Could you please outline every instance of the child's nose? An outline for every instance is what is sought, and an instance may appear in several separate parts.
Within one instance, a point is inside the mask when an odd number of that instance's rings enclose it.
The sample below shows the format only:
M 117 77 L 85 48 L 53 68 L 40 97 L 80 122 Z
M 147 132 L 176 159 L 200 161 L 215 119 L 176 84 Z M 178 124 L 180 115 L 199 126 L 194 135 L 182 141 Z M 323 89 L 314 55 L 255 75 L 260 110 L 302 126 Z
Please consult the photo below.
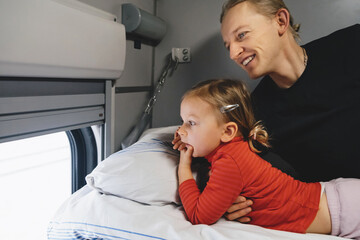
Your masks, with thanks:
M 186 135 L 186 131 L 184 129 L 183 125 L 181 126 L 180 127 L 177 132 L 179 132 L 177 133 L 181 136 L 185 136 Z

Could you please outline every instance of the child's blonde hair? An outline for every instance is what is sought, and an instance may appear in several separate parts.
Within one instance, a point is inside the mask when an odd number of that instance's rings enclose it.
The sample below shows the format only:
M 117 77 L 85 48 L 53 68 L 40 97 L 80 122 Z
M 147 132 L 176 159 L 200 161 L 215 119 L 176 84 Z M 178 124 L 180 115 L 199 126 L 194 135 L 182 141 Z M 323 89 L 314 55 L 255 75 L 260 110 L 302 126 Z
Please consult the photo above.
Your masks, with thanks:
M 249 92 L 246 86 L 242 81 L 227 79 L 214 79 L 210 80 L 204 81 L 196 85 L 184 94 L 183 98 L 195 96 L 200 98 L 211 105 L 214 109 L 215 113 L 219 115 L 219 120 L 225 122 L 234 122 L 238 125 L 238 130 L 244 139 L 244 140 L 248 141 L 251 150 L 255 152 L 261 152 L 254 146 L 254 140 L 266 147 L 270 147 L 268 140 L 269 140 L 268 134 L 264 128 L 260 121 L 256 121 L 253 111 Z M 223 108 L 230 105 L 236 105 L 231 109 L 222 111 Z

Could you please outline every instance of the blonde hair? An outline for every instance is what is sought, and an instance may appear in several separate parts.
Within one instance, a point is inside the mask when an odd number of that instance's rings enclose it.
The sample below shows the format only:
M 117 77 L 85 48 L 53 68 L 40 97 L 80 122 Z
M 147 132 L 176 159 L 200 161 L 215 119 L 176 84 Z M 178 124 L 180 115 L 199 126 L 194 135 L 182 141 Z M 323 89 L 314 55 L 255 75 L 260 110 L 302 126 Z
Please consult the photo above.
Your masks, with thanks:
M 260 121 L 256 121 L 253 111 L 249 92 L 246 86 L 242 81 L 229 79 L 214 79 L 210 80 L 204 81 L 196 85 L 184 94 L 183 98 L 196 96 L 208 103 L 213 107 L 215 112 L 219 117 L 219 121 L 228 122 L 234 122 L 238 125 L 238 130 L 244 139 L 244 140 L 248 141 L 251 150 L 255 152 L 262 152 L 257 148 L 256 148 L 254 143 L 256 141 L 266 147 L 270 147 L 268 134 Z M 225 111 L 221 112 L 221 107 L 236 104 L 239 106 L 229 111 Z
M 237 5 L 238 4 L 246 1 L 256 6 L 259 11 L 259 13 L 263 14 L 265 16 L 272 17 L 277 13 L 279 9 L 285 9 L 289 12 L 290 16 L 290 30 L 293 36 L 296 41 L 300 41 L 300 37 L 298 33 L 300 29 L 300 24 L 294 24 L 294 20 L 289 10 L 283 1 L 284 0 L 229 0 L 223 4 L 221 15 L 220 18 L 220 23 L 222 23 L 223 19 L 230 9 Z

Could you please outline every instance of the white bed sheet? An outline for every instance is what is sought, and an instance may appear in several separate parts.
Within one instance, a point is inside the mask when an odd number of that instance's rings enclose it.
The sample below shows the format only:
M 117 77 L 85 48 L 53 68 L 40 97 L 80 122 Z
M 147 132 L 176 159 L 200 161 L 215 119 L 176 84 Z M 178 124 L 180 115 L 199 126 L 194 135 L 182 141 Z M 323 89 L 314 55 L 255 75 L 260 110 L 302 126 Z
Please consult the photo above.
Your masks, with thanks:
M 92 188 L 85 186 L 70 197 L 58 210 L 48 227 L 48 239 L 129 239 L 134 240 L 153 239 L 190 240 L 194 239 L 217 240 L 228 240 L 232 239 L 253 240 L 317 240 L 344 239 L 338 237 L 316 234 L 301 234 L 272 230 L 256 226 L 229 221 L 222 219 L 210 226 L 204 225 L 193 225 L 186 220 L 184 213 L 181 207 L 171 204 L 163 206 L 153 206 L 143 204 L 130 200 L 111 195 L 102 194 Z

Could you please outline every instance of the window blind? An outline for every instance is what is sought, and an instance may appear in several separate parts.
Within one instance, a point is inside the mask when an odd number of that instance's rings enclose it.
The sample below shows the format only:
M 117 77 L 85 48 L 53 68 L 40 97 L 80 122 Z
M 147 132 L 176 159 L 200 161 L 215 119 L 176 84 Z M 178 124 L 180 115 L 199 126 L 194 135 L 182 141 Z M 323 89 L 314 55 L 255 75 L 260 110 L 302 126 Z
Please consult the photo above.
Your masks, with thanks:
M 36 78 L 12 78 L 0 77 L 0 142 L 8 141 L 60 131 L 65 131 L 95 125 L 105 124 L 106 80 L 62 79 Z

